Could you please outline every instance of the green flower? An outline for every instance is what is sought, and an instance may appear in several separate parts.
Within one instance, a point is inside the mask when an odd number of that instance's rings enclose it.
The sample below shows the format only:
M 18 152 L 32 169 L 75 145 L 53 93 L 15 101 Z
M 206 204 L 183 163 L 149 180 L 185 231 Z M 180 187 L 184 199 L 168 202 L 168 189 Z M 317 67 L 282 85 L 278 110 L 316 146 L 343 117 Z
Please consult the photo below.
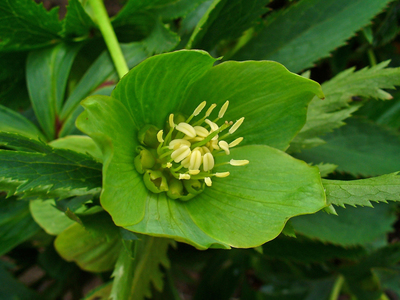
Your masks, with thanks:
M 77 121 L 77 126 L 96 141 L 103 154 L 103 189 L 101 195 L 101 204 L 112 217 L 116 225 L 135 232 L 156 236 L 168 237 L 191 244 L 200 249 L 239 247 L 245 248 L 258 246 L 276 237 L 282 230 L 289 218 L 297 215 L 313 213 L 326 206 L 325 197 L 318 169 L 295 159 L 283 152 L 306 121 L 307 105 L 314 95 L 323 96 L 319 84 L 290 72 L 278 63 L 268 61 L 226 62 L 213 66 L 216 60 L 206 52 L 183 50 L 151 57 L 130 71 L 117 85 L 111 96 L 92 96 L 81 102 L 85 109 Z M 210 107 L 220 107 L 211 112 Z

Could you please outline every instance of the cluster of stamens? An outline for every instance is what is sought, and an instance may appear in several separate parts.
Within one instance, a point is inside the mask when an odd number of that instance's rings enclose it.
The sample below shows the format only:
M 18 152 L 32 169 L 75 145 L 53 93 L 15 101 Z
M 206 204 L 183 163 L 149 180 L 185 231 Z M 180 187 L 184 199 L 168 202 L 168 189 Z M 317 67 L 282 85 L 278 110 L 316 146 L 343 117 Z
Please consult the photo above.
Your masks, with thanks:
M 153 165 L 147 172 L 147 176 L 150 181 L 148 188 L 154 192 L 166 191 L 169 196 L 176 199 L 187 200 L 191 198 L 204 189 L 204 183 L 207 187 L 212 185 L 212 177 L 226 177 L 231 174 L 228 172 L 212 172 L 216 166 L 214 157 L 222 155 L 230 155 L 230 148 L 237 146 L 243 140 L 242 136 L 229 143 L 224 140 L 235 132 L 244 121 L 244 116 L 234 123 L 231 121 L 224 121 L 220 127 L 217 122 L 222 119 L 229 105 L 227 100 L 220 110 L 216 119 L 210 121 L 209 117 L 217 104 L 212 104 L 207 110 L 204 116 L 196 121 L 191 121 L 199 115 L 206 105 L 206 100 L 196 108 L 191 116 L 176 125 L 177 117 L 172 114 L 168 118 L 167 134 L 164 134 L 164 130 L 159 130 L 156 135 L 158 145 L 155 152 L 151 153 L 154 158 L 154 165 L 152 161 L 148 166 Z M 248 160 L 232 160 L 219 164 L 220 165 L 229 164 L 233 166 L 242 166 L 248 164 Z M 143 153 L 141 154 L 139 159 L 143 159 Z M 228 132 L 222 134 L 227 128 Z M 155 191 L 153 184 L 157 185 Z M 142 164 L 139 169 L 143 170 Z

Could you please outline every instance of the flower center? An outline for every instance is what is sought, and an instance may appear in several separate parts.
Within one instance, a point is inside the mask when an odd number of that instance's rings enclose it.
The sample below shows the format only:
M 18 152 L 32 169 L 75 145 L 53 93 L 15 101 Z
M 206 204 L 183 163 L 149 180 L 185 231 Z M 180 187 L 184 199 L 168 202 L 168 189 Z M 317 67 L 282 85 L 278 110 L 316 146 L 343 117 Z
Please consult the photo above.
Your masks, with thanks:
M 165 131 L 168 133 L 164 135 L 164 130 L 157 130 L 153 125 L 146 125 L 139 133 L 139 141 L 146 147 L 138 146 L 138 155 L 135 159 L 135 166 L 138 172 L 144 175 L 144 183 L 149 190 L 156 193 L 165 192 L 170 198 L 187 201 L 203 191 L 205 187 L 212 185 L 212 177 L 228 177 L 230 172 L 213 172 L 215 165 L 215 156 L 230 155 L 230 149 L 238 145 L 244 139 L 240 137 L 229 143 L 225 140 L 238 129 L 244 120 L 244 116 L 235 122 L 229 121 L 218 122 L 223 118 L 229 104 L 229 100 L 221 107 L 217 118 L 212 121 L 208 118 L 217 105 L 213 103 L 207 110 L 204 117 L 194 120 L 206 106 L 206 100 L 196 108 L 191 116 L 186 119 L 181 115 L 170 114 Z M 249 160 L 232 160 L 218 165 L 229 164 L 233 166 L 242 166 L 248 164 Z

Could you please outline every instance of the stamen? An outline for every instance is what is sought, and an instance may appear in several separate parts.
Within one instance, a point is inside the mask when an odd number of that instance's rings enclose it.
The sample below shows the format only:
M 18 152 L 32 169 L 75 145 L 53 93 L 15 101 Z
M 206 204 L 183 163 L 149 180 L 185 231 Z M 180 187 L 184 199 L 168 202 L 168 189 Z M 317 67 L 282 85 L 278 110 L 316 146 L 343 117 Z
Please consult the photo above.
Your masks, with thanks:
M 172 163 L 168 162 L 167 162 L 166 166 L 167 168 L 171 168 L 172 167 Z
M 216 177 L 222 178 L 226 177 L 230 175 L 230 172 L 222 172 L 218 173 L 218 172 L 214 174 Z
M 212 140 L 210 146 L 211 147 L 216 150 L 219 150 L 220 148 L 218 145 L 218 140 Z
M 222 142 L 221 140 L 218 144 L 220 147 L 221 148 L 225 151 L 226 155 L 229 155 L 230 153 L 229 146 L 227 142 L 222 140 Z
M 204 180 L 206 185 L 210 187 L 212 185 L 212 181 L 210 177 L 205 177 Z
M 227 100 L 221 108 L 219 112 L 218 117 L 219 119 L 223 118 L 224 115 L 227 110 L 229 104 L 229 100 L 228 102 Z
M 185 179 L 183 180 L 189 180 L 191 178 L 189 174 L 184 174 L 180 173 L 179 176 L 179 180 Z
M 164 142 L 163 135 L 163 130 L 160 130 L 157 134 L 157 139 L 159 143 L 163 143 Z
M 190 162 L 190 155 L 184 159 L 181 163 L 181 166 L 185 168 L 189 168 Z
M 243 166 L 248 164 L 250 162 L 247 160 L 237 160 L 231 159 L 229 163 L 230 165 L 235 166 Z
M 194 128 L 189 124 L 184 122 L 180 122 L 176 127 L 176 131 L 177 130 L 183 133 L 192 138 L 196 137 L 196 132 Z
M 243 122 L 244 121 L 244 117 L 241 118 L 235 122 L 235 123 L 229 130 L 229 134 L 233 134 L 240 126 Z
M 201 126 L 194 126 L 194 128 L 196 132 L 197 136 L 204 137 L 208 136 L 209 132 L 207 129 Z
M 212 104 L 208 109 L 206 112 L 205 117 L 208 117 L 212 112 L 217 105 L 216 104 Z
M 236 146 L 240 143 L 242 142 L 243 138 L 244 137 L 240 137 L 236 139 L 230 143 L 229 142 L 229 147 L 232 148 Z
M 203 101 L 203 102 L 199 104 L 197 108 L 194 110 L 193 115 L 196 116 L 202 111 L 206 104 L 206 101 Z
M 200 170 L 189 170 L 189 174 L 192 175 L 196 175 L 200 173 Z
M 170 114 L 169 117 L 169 124 L 171 128 L 174 128 L 175 127 L 174 120 L 174 114 Z
M 190 161 L 189 170 L 198 170 L 202 162 L 202 156 L 200 151 L 198 150 L 194 150 L 191 154 Z
M 203 157 L 203 170 L 206 172 L 213 169 L 214 165 L 214 158 L 212 154 L 210 153 L 206 153 Z
M 181 162 L 183 160 L 188 156 L 192 153 L 191 152 L 190 147 L 186 146 L 187 145 L 182 145 L 181 147 L 176 150 L 171 154 L 171 158 L 177 163 Z
M 211 153 L 210 149 L 208 147 L 204 146 L 201 147 L 201 148 L 204 152 L 205 153 Z
M 188 140 L 182 139 L 175 139 L 171 141 L 168 146 L 169 149 L 177 150 L 179 148 L 183 145 L 185 145 L 189 147 L 191 146 L 191 144 Z
M 210 127 L 212 132 L 213 132 L 219 129 L 219 126 L 215 123 L 208 119 L 205 119 L 205 121 Z

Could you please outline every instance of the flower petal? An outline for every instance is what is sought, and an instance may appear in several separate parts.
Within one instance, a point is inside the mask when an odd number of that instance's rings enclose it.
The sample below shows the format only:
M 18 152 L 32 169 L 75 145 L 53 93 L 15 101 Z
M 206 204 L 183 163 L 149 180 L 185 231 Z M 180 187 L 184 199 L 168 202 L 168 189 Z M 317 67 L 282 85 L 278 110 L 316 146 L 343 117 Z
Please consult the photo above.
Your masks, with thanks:
M 232 149 L 231 156 L 237 158 L 246 158 L 251 161 L 248 165 L 240 167 L 225 165 L 217 168 L 219 172 L 230 171 L 230 176 L 226 178 L 213 178 L 213 184 L 202 193 L 187 203 L 187 209 L 194 222 L 208 235 L 219 241 L 234 247 L 240 247 L 244 248 L 255 247 L 275 238 L 283 229 L 288 219 L 297 215 L 314 213 L 326 206 L 325 196 L 318 169 L 309 166 L 304 162 L 295 159 L 285 153 L 271 147 L 259 145 L 260 146 L 245 146 Z
M 134 120 L 136 127 L 140 128 L 146 124 L 152 124 L 162 129 L 169 113 L 178 112 L 182 101 L 183 95 L 190 85 L 210 69 L 216 60 L 206 52 L 198 50 L 196 51 L 180 50 L 175 52 L 158 55 L 148 58 L 133 69 L 125 76 L 120 81 L 112 93 L 112 97 L 121 101 L 127 108 Z M 203 100 L 198 102 L 195 106 L 199 105 Z
M 305 124 L 308 104 L 315 95 L 323 97 L 320 85 L 313 81 L 289 72 L 285 67 L 278 63 L 269 61 L 257 61 L 237 62 L 229 61 L 218 65 L 209 70 L 205 75 L 195 82 L 185 97 L 185 104 L 183 111 L 190 114 L 198 104 L 205 100 L 210 104 L 215 103 L 219 106 L 212 114 L 211 119 L 216 118 L 220 107 L 228 100 L 230 101 L 229 107 L 223 118 L 234 122 L 244 116 L 246 120 L 237 131 L 231 136 L 232 140 L 240 136 L 245 137 L 242 145 L 249 144 L 265 144 L 283 150 L 288 147 L 289 143 L 302 127 Z

